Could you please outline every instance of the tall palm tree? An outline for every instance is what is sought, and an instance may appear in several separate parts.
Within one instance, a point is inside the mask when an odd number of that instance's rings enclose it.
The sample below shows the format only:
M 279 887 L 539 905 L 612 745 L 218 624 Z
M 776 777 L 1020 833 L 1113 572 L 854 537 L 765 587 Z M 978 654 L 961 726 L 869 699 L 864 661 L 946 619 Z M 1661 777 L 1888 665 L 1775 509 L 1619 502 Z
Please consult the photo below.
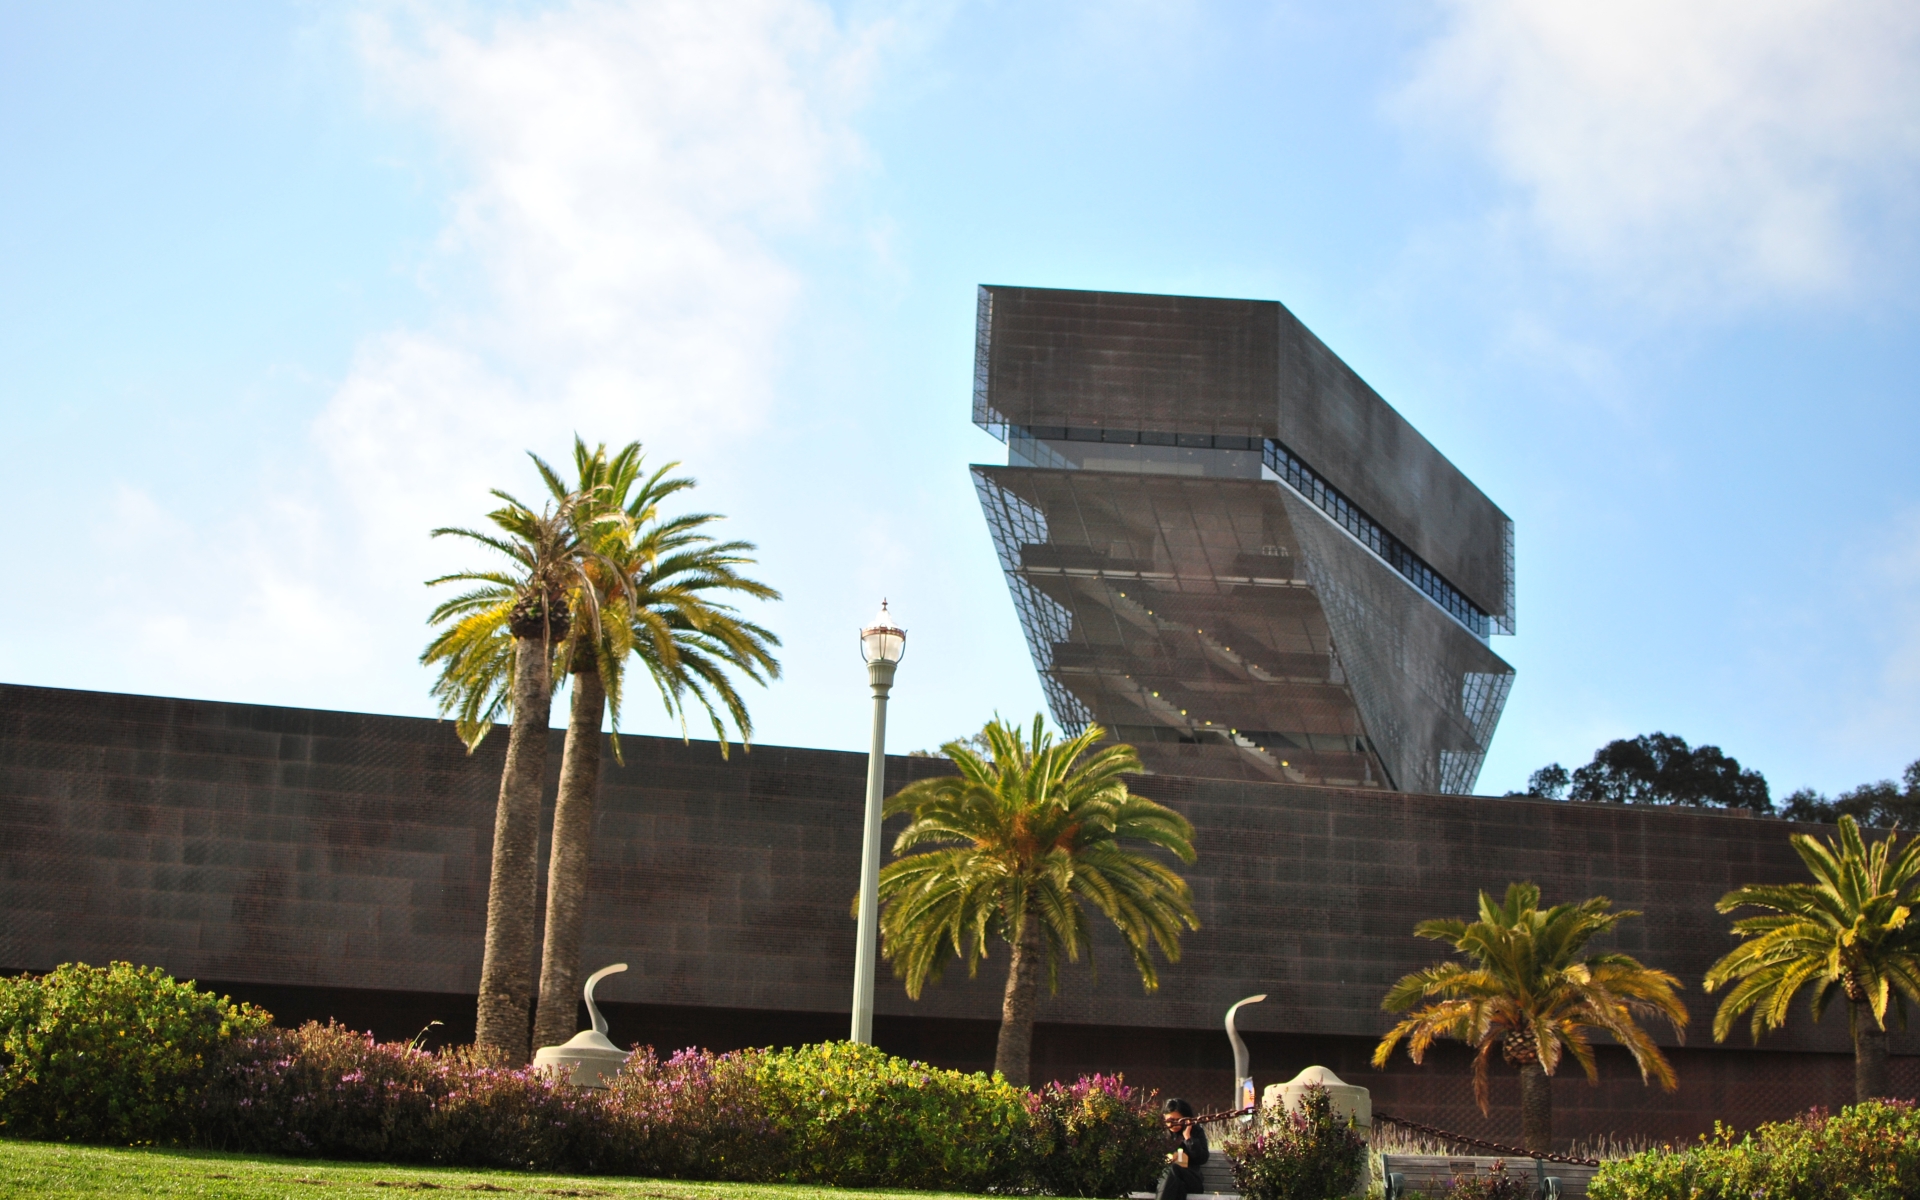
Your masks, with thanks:
M 684 738 L 688 703 L 704 711 L 726 756 L 729 718 L 744 743 L 751 739 L 752 722 L 731 673 L 761 684 L 780 673 L 771 651 L 780 641 L 772 632 L 741 617 L 722 597 L 779 598 L 779 592 L 738 572 L 752 563 L 750 542 L 717 540 L 702 531 L 721 517 L 706 512 L 664 518 L 659 509 L 665 499 L 696 486 L 691 478 L 672 476 L 676 462 L 646 473 L 641 444 L 633 442 L 610 457 L 604 445 L 591 450 L 576 436 L 572 493 L 586 499 L 573 510 L 580 535 L 596 547 L 570 597 L 578 616 L 561 656 L 573 688 L 551 843 L 544 942 L 534 1032 L 535 1046 L 563 1042 L 575 1031 L 582 933 L 604 718 L 611 709 L 614 755 L 621 762 L 618 733 L 624 674 L 629 655 L 638 660 L 655 684 L 667 712 L 680 720 Z M 598 622 L 583 619 L 590 609 L 601 613 Z
M 420 660 L 441 669 L 432 691 L 442 715 L 455 715 L 457 732 L 472 753 L 502 713 L 510 713 L 511 727 L 496 812 L 476 1039 L 482 1051 L 515 1065 L 527 1060 L 537 868 L 538 827 L 544 779 L 554 658 L 575 622 L 572 597 L 583 577 L 604 520 L 599 514 L 584 515 L 585 498 L 557 486 L 557 475 L 536 456 L 530 456 L 557 499 L 538 513 L 502 490 L 492 492 L 504 505 L 487 515 L 498 532 L 440 527 L 432 535 L 466 538 L 506 558 L 501 570 L 456 572 L 427 581 L 430 587 L 453 583 L 477 585 L 435 607 L 428 621 L 444 628 L 431 640 Z
M 884 951 L 914 999 L 955 955 L 975 974 L 993 936 L 1012 945 L 994 1070 L 1023 1087 L 1028 1081 L 1036 995 L 1042 971 L 1056 991 L 1060 959 L 1075 961 L 1089 944 L 1088 902 L 1119 928 L 1146 989 L 1159 986 L 1150 947 L 1157 945 L 1170 962 L 1178 961 L 1180 928 L 1198 929 L 1189 886 L 1177 872 L 1148 853 L 1121 844 L 1130 840 L 1169 851 L 1183 863 L 1195 861 L 1192 824 L 1174 811 L 1129 791 L 1122 775 L 1142 769 L 1133 747 L 1117 744 L 1089 753 L 1106 731 L 1093 725 L 1078 737 L 1057 743 L 1037 715 L 1029 735 L 997 719 L 986 726 L 987 756 L 958 740 L 942 747 L 959 774 L 917 781 L 888 799 L 885 814 L 912 813 L 879 880 Z
M 1784 1024 L 1795 995 L 1811 983 L 1811 1015 L 1817 1023 L 1836 992 L 1845 996 L 1856 1057 L 1856 1099 L 1861 1101 L 1888 1094 L 1887 1011 L 1894 1006 L 1904 1025 L 1906 1000 L 1920 1001 L 1920 921 L 1913 918 L 1920 905 L 1920 836 L 1899 847 L 1897 832 L 1868 847 L 1853 817 L 1841 816 L 1838 842 L 1796 833 L 1789 839 L 1816 882 L 1743 886 L 1728 893 L 1716 904 L 1720 913 L 1747 906 L 1770 911 L 1734 921 L 1733 932 L 1745 940 L 1711 967 L 1704 982 L 1707 992 L 1735 983 L 1716 1013 L 1713 1030 L 1716 1041 L 1724 1040 L 1738 1016 L 1752 1009 L 1752 1038 Z
M 1495 1049 L 1520 1071 L 1523 1146 L 1531 1152 L 1549 1151 L 1552 1141 L 1551 1076 L 1569 1053 L 1596 1083 L 1599 1075 L 1590 1042 L 1593 1031 L 1605 1032 L 1631 1053 L 1646 1083 L 1651 1076 L 1670 1092 L 1678 1085 L 1673 1069 L 1637 1019 L 1660 1016 L 1682 1037 L 1689 1015 L 1676 994 L 1679 980 L 1621 953 L 1586 953 L 1586 943 L 1638 912 L 1610 912 L 1611 901 L 1602 896 L 1540 910 L 1540 889 L 1530 882 L 1510 883 L 1501 905 L 1481 891 L 1478 920 L 1435 919 L 1417 924 L 1415 935 L 1449 943 L 1470 962 L 1444 962 L 1403 977 L 1388 992 L 1381 1007 L 1403 1013 L 1423 1000 L 1432 1000 L 1400 1021 L 1375 1047 L 1373 1066 L 1383 1068 L 1402 1039 L 1416 1065 L 1436 1038 L 1454 1039 L 1474 1048 L 1473 1089 L 1483 1114 L 1489 1111 L 1489 1065 Z

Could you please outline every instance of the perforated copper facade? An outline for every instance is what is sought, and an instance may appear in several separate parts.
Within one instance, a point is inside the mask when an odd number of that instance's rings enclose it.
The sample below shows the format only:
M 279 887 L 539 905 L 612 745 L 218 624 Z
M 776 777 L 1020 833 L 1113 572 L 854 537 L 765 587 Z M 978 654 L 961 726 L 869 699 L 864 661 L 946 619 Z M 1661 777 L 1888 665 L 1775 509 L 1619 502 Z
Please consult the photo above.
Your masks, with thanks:
M 1511 684 L 1512 669 L 1486 646 L 1489 634 L 1513 632 L 1511 521 L 1278 303 L 986 287 L 980 293 L 973 417 L 1009 444 L 1008 466 L 975 466 L 975 484 L 1054 716 L 1069 730 L 1096 721 L 1138 746 L 1151 769 L 1176 773 L 1446 793 L 1470 792 Z
M 1555 1082 L 1556 1127 L 1564 1137 L 1692 1138 L 1720 1118 L 1740 1128 L 1853 1095 L 1845 1005 L 1834 1004 L 1817 1027 L 1798 1005 L 1786 1027 L 1753 1047 L 1743 1027 L 1723 1045 L 1706 1034 L 1716 1002 L 1697 982 L 1730 941 L 1714 900 L 1734 886 L 1805 878 L 1787 834 L 1832 831 L 1716 811 L 1407 794 L 1161 775 L 1132 785 L 1193 821 L 1199 860 L 1185 869 L 1200 922 L 1152 994 L 1143 990 L 1111 925 L 1093 925 L 1093 959 L 1062 971 L 1060 993 L 1039 998 L 1036 1079 L 1125 1071 L 1129 1081 L 1213 1107 L 1229 1099 L 1234 1061 L 1219 1020 L 1229 1003 L 1257 991 L 1270 998 L 1239 1017 L 1261 1086 L 1318 1063 L 1372 1089 L 1377 1108 L 1472 1135 L 1510 1142 L 1519 1128 L 1516 1073 L 1497 1067 L 1490 1119 L 1473 1102 L 1467 1054 L 1442 1044 L 1423 1066 L 1370 1070 L 1366 1056 L 1394 1018 L 1378 1002 L 1393 981 L 1446 956 L 1411 930 L 1425 917 L 1470 915 L 1476 891 L 1532 877 L 1555 903 L 1599 894 L 1646 915 L 1624 923 L 1608 944 L 1683 979 L 1693 1028 L 1683 1048 L 1663 1036 L 1682 1083 L 1675 1095 L 1646 1086 L 1618 1048 L 1601 1046 L 1601 1086 L 1566 1067 Z M 285 1021 L 334 1016 L 403 1041 L 437 1019 L 456 1040 L 470 1038 L 484 931 L 491 832 L 506 730 L 468 756 L 446 722 L 0 685 L 0 972 L 121 959 L 156 965 L 266 1005 Z M 764 746 L 722 759 L 714 743 L 633 736 L 604 761 L 582 957 L 587 964 L 631 963 L 601 986 L 617 1043 L 728 1048 L 822 1040 L 846 1032 L 866 754 Z M 955 968 L 914 1002 L 890 976 L 877 995 L 876 1035 L 885 1050 L 967 1070 L 991 1068 L 1007 959 L 997 946 L 976 979 Z M 1893 1033 L 1895 1094 L 1920 1092 L 1920 1027 Z M 944 759 L 893 757 L 887 769 L 895 786 L 952 769 Z M 553 797 L 563 731 L 553 730 L 546 795 Z

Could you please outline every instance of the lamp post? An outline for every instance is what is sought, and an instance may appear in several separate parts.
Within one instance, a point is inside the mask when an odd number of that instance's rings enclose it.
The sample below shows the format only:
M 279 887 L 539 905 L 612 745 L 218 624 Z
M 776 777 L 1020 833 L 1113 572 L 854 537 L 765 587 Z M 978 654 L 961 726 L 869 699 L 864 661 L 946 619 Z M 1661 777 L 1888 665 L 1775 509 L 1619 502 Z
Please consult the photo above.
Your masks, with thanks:
M 897 665 L 903 654 L 906 631 L 894 625 L 884 600 L 879 615 L 860 635 L 862 654 L 867 664 L 873 695 L 872 732 L 866 796 L 859 897 L 855 975 L 850 1041 L 871 1045 L 878 934 L 878 882 L 885 768 L 885 729 L 887 701 Z

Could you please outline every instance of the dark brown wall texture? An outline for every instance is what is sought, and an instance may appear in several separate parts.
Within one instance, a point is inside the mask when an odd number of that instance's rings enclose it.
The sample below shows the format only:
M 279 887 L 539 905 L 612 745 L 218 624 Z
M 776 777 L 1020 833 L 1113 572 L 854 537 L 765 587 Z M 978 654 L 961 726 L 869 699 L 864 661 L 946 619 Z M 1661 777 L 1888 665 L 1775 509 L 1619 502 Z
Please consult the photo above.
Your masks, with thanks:
M 1319 1062 L 1372 1089 L 1381 1109 L 1482 1136 L 1516 1136 L 1517 1084 L 1501 1075 L 1490 1120 L 1473 1108 L 1462 1054 L 1373 1072 L 1365 1056 L 1390 1021 L 1377 1002 L 1392 980 L 1439 957 L 1409 930 L 1422 917 L 1470 914 L 1475 890 L 1529 877 L 1557 901 L 1600 893 L 1647 915 L 1624 926 L 1619 947 L 1682 977 L 1694 1015 L 1675 1096 L 1644 1087 L 1620 1053 L 1607 1051 L 1599 1088 L 1569 1074 L 1554 1084 L 1562 1135 L 1689 1135 L 1720 1119 L 1744 1124 L 1850 1098 L 1852 1065 L 1841 1011 L 1813 1029 L 1802 1014 L 1760 1048 L 1712 1045 L 1700 974 L 1730 943 L 1712 901 L 1737 882 L 1794 879 L 1800 871 L 1780 822 L 1709 813 L 1434 796 L 1152 776 L 1137 787 L 1195 822 L 1202 856 L 1190 872 L 1202 925 L 1148 995 L 1110 937 L 1044 1006 L 1035 1057 L 1042 1075 L 1106 1070 L 1210 1104 L 1227 1099 L 1232 1059 L 1219 1020 L 1232 1000 L 1264 990 L 1271 998 L 1241 1015 L 1262 1085 Z M 285 1020 L 330 1015 L 399 1038 L 439 1019 L 453 1037 L 470 1028 L 481 950 L 491 825 L 504 733 L 469 758 L 447 725 L 425 720 L 0 685 L 0 968 L 38 971 L 67 960 L 153 963 L 266 1004 Z M 602 986 L 620 1041 L 723 1048 L 845 1035 L 863 755 L 765 746 L 723 762 L 714 744 L 628 737 L 623 768 L 608 762 L 598 821 L 586 964 L 631 963 Z M 893 983 L 881 988 L 876 1035 L 885 1049 L 971 1070 L 990 1062 L 1004 958 L 996 955 L 973 981 L 957 970 L 914 1003 Z M 1920 1036 L 1897 1035 L 1895 1080 L 1905 1095 L 1920 1089 Z M 945 769 L 943 760 L 892 758 L 890 785 Z

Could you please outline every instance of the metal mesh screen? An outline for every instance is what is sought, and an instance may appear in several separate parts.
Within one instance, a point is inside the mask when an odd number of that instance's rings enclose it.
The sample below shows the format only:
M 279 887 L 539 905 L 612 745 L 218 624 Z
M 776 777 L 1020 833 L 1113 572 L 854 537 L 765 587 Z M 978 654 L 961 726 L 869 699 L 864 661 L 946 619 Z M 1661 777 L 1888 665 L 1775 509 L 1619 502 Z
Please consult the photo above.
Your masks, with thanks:
M 1397 788 L 1462 795 L 1472 790 L 1503 706 L 1513 673 L 1506 664 L 1319 509 L 1288 488 L 1277 488 L 1292 515 L 1304 553 L 1307 573 L 1322 604 L 1357 702 Z
M 976 487 L 1030 652 L 1057 725 L 1075 737 L 1096 719 L 1090 709 L 1059 683 L 1053 672 L 1054 646 L 1067 641 L 1071 635 L 1072 613 L 1030 583 L 1019 573 L 1020 547 L 1049 541 L 1045 513 L 998 485 L 978 470 L 974 472 Z

